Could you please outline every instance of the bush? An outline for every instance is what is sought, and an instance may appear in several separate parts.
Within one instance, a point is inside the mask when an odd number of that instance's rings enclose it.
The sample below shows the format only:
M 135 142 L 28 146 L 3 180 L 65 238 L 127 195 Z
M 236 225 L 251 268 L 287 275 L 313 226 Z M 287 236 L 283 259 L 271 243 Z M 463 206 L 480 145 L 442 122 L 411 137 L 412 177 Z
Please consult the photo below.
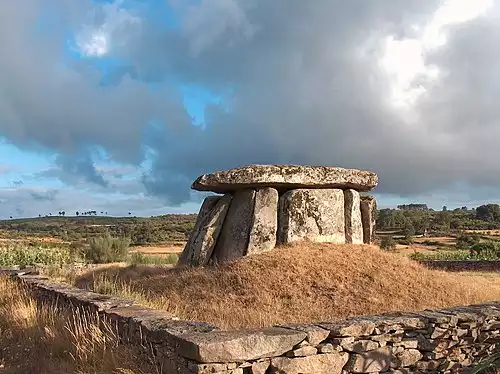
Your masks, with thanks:
M 117 262 L 126 260 L 130 243 L 130 239 L 121 237 L 113 237 L 108 234 L 103 236 L 91 238 L 89 241 L 89 247 L 83 249 L 83 254 L 86 261 L 93 263 L 104 263 Z
M 500 243 L 492 241 L 482 243 L 478 243 L 474 245 L 470 248 L 471 256 L 478 259 L 495 259 L 500 258 Z
M 456 243 L 457 248 L 466 249 L 470 248 L 480 242 L 480 235 L 476 234 L 465 234 L 461 235 L 457 238 Z
M 14 246 L 0 247 L 0 266 L 32 266 L 36 264 L 51 265 L 69 264 L 73 262 L 74 260 L 70 253 L 69 249 L 65 247 L 26 246 L 22 245 L 12 245 Z
M 392 237 L 393 236 L 383 236 L 381 240 L 380 248 L 387 251 L 394 251 L 396 248 L 396 243 Z

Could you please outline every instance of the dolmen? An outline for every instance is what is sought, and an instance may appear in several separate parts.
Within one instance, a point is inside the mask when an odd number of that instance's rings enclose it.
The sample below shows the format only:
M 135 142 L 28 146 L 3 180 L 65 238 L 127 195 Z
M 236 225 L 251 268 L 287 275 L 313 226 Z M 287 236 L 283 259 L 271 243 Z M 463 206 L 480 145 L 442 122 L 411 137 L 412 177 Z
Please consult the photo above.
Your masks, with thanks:
M 373 172 L 335 167 L 288 165 L 251 165 L 244 167 L 202 175 L 193 182 L 192 189 L 200 191 L 210 191 L 221 195 L 206 197 L 201 207 L 193 230 L 190 234 L 185 248 L 179 260 L 179 265 L 190 266 L 214 265 L 250 255 L 271 251 L 277 246 L 302 241 L 322 242 L 340 244 L 373 244 L 376 212 L 376 200 L 370 196 L 360 196 L 360 192 L 370 191 L 378 185 L 378 176 Z

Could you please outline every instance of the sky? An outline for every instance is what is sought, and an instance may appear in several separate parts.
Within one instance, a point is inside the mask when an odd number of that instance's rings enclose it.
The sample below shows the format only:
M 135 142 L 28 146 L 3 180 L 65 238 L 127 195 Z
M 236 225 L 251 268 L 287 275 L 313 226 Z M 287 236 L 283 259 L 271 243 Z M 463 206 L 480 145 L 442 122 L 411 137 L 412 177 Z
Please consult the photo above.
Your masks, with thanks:
M 373 192 L 381 208 L 406 203 L 426 203 L 435 209 L 477 205 L 500 201 L 500 105 L 496 103 L 500 89 L 500 0 L 314 0 L 4 0 L 0 2 L 0 218 L 33 216 L 91 210 L 117 216 L 131 214 L 139 216 L 196 212 L 206 194 L 190 190 L 191 182 L 200 174 L 252 164 L 295 164 L 336 166 L 374 171 L 379 175 L 379 185 Z

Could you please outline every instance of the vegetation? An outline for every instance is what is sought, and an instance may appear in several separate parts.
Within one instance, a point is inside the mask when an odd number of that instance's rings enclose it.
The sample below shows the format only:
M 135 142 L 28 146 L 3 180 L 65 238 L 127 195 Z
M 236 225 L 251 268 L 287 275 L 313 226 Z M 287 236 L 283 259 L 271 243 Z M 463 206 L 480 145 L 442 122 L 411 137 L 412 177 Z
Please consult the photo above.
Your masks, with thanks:
M 123 261 L 127 258 L 130 241 L 128 238 L 116 237 L 107 234 L 103 236 L 90 238 L 88 247 L 84 247 L 82 256 L 86 261 L 97 264 L 102 263 L 118 262 Z
M 370 315 L 393 311 L 412 311 L 477 303 L 500 299 L 500 274 L 487 276 L 478 274 L 469 275 L 431 270 L 402 256 L 396 256 L 370 246 L 302 243 L 266 253 L 248 257 L 215 267 L 195 268 L 169 268 L 128 267 L 100 269 L 76 278 L 76 286 L 129 297 L 151 306 L 164 309 L 183 319 L 211 322 L 224 328 L 258 327 L 284 323 L 295 323 L 330 320 L 357 315 Z
M 438 232 L 447 233 L 453 230 L 490 230 L 500 228 L 500 206 L 496 204 L 481 205 L 475 209 L 468 210 L 466 206 L 449 211 L 445 206 L 441 212 L 426 208 L 428 207 L 424 204 L 410 204 L 406 205 L 401 205 L 396 209 L 383 209 L 378 212 L 377 223 L 377 229 L 385 231 L 390 230 L 404 230 L 411 231 L 412 226 L 416 234 L 422 234 L 427 230 L 434 232 Z
M 102 216 L 81 216 L 76 217 L 56 216 L 25 219 L 17 219 L 0 221 L 0 233 L 3 238 L 49 237 L 56 238 L 65 241 L 76 241 L 106 234 L 113 236 L 129 237 L 132 245 L 140 245 L 150 243 L 159 243 L 169 241 L 186 241 L 189 233 L 194 226 L 196 215 L 168 215 L 149 218 L 142 218 L 130 217 L 118 218 Z
M 394 251 L 396 248 L 396 243 L 393 238 L 392 236 L 385 236 L 381 238 L 380 248 L 387 251 Z
M 36 246 L 16 245 L 9 245 L 4 247 L 0 247 L 0 265 L 5 267 L 18 265 L 23 266 L 39 264 L 50 265 L 68 264 L 73 263 L 75 259 L 68 247 Z
M 158 371 L 150 358 L 140 358 L 128 347 L 118 344 L 119 338 L 111 326 L 103 321 L 99 321 L 97 315 L 87 315 L 75 310 L 71 312 L 60 312 L 54 306 L 39 304 L 29 296 L 26 290 L 12 280 L 5 277 L 0 277 L 0 346 L 2 350 L 0 357 L 0 372 L 44 374 L 55 373 L 154 373 Z
M 177 263 L 178 259 L 178 254 L 170 254 L 166 256 L 152 255 L 146 255 L 140 252 L 136 252 L 131 254 L 130 258 L 129 263 L 135 266 L 138 265 L 152 265 L 156 266 L 169 265 L 173 265 Z

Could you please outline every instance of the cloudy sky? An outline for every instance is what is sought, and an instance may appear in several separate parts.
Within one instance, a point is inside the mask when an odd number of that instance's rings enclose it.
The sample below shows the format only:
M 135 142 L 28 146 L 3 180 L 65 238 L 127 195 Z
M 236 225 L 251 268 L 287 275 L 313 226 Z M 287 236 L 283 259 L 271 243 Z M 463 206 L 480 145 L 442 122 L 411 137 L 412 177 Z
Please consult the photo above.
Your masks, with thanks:
M 327 165 L 373 170 L 379 174 L 380 183 L 374 193 L 384 208 L 406 202 L 424 202 L 433 207 L 475 206 L 485 201 L 500 201 L 500 47 L 500 0 L 311 0 L 2 0 L 0 10 L 0 217 L 36 216 L 65 210 L 69 214 L 84 210 L 106 211 L 111 215 L 153 215 L 174 212 L 196 212 L 204 195 L 190 190 L 190 183 L 201 173 L 255 163 L 286 163 Z

